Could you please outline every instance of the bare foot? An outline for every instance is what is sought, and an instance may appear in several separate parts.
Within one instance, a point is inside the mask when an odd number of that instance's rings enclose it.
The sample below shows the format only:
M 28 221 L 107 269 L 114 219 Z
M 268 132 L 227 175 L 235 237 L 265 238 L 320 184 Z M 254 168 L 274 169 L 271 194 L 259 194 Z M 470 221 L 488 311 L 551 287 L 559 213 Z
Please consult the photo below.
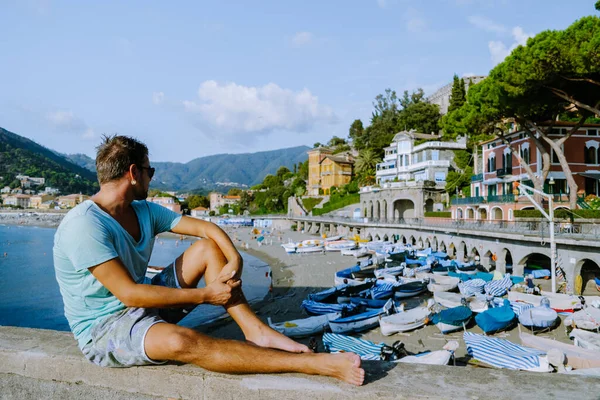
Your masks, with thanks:
M 264 347 L 282 350 L 295 353 L 308 353 L 312 352 L 307 346 L 297 342 L 274 330 L 266 326 L 262 326 L 257 329 L 256 333 L 246 336 L 247 341 L 261 347 Z
M 351 353 L 339 353 L 335 354 L 316 354 L 322 358 L 319 362 L 319 367 L 322 368 L 320 374 L 336 378 L 348 383 L 359 386 L 364 383 L 365 371 L 360 367 L 361 363 L 361 359 L 357 354 Z

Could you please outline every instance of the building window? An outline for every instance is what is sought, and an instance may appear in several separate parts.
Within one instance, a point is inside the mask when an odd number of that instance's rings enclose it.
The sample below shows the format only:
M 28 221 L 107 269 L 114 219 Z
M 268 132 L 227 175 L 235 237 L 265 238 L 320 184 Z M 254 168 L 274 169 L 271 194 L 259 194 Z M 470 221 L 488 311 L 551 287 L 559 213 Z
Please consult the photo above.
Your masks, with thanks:
M 584 156 L 584 162 L 587 164 L 599 164 L 600 159 L 599 155 L 600 145 L 597 141 L 589 141 L 585 143 Z
M 520 152 L 520 155 L 523 162 L 528 165 L 530 162 L 529 148 L 522 148 Z
M 587 129 L 587 135 L 590 136 L 597 136 L 598 134 L 598 130 L 596 129 Z
M 488 158 L 487 168 L 487 172 L 491 172 L 495 171 L 496 167 L 495 157 L 492 157 Z

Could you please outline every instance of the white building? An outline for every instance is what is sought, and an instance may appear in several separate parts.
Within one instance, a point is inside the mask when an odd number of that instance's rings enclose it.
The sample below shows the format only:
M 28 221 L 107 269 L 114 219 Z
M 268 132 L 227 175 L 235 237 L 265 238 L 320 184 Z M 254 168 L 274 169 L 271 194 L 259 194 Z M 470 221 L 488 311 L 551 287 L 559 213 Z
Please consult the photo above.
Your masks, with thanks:
M 377 183 L 381 184 L 392 181 L 432 181 L 440 185 L 445 185 L 447 174 L 454 157 L 454 150 L 466 149 L 466 137 L 461 137 L 455 142 L 444 142 L 437 140 L 440 136 L 404 131 L 396 134 L 390 146 L 386 147 L 383 162 L 377 164 L 376 171 Z M 415 140 L 426 140 L 422 143 L 415 146 Z
M 446 114 L 448 111 L 453 83 L 453 81 L 439 89 L 426 99 L 431 103 L 438 105 L 442 115 Z M 468 77 L 464 77 L 465 85 L 465 91 L 468 92 L 469 86 L 480 82 L 487 77 L 485 76 L 472 76 Z

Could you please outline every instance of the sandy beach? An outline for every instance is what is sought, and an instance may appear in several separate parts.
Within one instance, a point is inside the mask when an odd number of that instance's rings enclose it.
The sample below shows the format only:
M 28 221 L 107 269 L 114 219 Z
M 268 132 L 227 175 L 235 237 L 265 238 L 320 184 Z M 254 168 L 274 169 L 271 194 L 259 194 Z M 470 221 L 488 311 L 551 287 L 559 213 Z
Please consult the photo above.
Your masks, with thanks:
M 273 290 L 269 296 L 253 306 L 260 318 L 266 322 L 268 316 L 275 322 L 305 317 L 309 316 L 301 309 L 300 304 L 307 294 L 334 286 L 334 272 L 352 266 L 355 262 L 354 257 L 343 256 L 338 252 L 328 252 L 324 254 L 289 255 L 279 244 L 290 240 L 297 241 L 317 237 L 292 231 L 276 232 L 265 239 L 266 244 L 259 246 L 256 240 L 252 238 L 251 228 L 228 228 L 228 232 L 238 248 L 268 263 L 272 269 Z M 406 333 L 400 333 L 386 337 L 376 328 L 357 336 L 378 343 L 392 344 L 399 340 L 403 342 L 407 350 L 416 353 L 428 350 L 440 350 L 449 340 L 457 340 L 460 346 L 456 353 L 459 365 L 466 353 L 461 331 L 445 335 L 441 334 L 436 326 L 431 325 Z M 226 320 L 200 328 L 201 331 L 213 334 L 219 337 L 243 339 L 241 332 L 230 318 Z M 549 338 L 572 344 L 566 333 L 564 325 L 560 326 L 548 332 L 538 334 L 538 336 Z M 509 331 L 497 333 L 494 337 L 507 339 L 520 345 L 518 326 Z M 432 295 L 427 293 L 418 297 L 406 299 L 406 310 L 425 303 Z M 536 280 L 535 284 L 541 284 L 547 291 L 550 287 L 550 282 L 545 280 Z M 482 333 L 481 329 L 472 322 L 468 330 L 475 333 Z M 307 344 L 309 337 L 298 341 Z M 247 243 L 249 248 L 241 247 Z

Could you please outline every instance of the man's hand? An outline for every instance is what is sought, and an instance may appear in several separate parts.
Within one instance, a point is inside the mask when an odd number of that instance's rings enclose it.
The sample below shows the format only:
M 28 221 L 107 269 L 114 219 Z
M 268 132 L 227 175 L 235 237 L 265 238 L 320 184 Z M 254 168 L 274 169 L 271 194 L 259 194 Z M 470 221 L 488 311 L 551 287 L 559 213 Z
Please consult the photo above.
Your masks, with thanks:
M 205 303 L 216 305 L 225 305 L 235 301 L 238 296 L 241 295 L 241 280 L 235 278 L 236 270 L 230 272 L 226 271 L 222 271 L 221 275 L 217 279 L 206 286 L 206 296 Z

